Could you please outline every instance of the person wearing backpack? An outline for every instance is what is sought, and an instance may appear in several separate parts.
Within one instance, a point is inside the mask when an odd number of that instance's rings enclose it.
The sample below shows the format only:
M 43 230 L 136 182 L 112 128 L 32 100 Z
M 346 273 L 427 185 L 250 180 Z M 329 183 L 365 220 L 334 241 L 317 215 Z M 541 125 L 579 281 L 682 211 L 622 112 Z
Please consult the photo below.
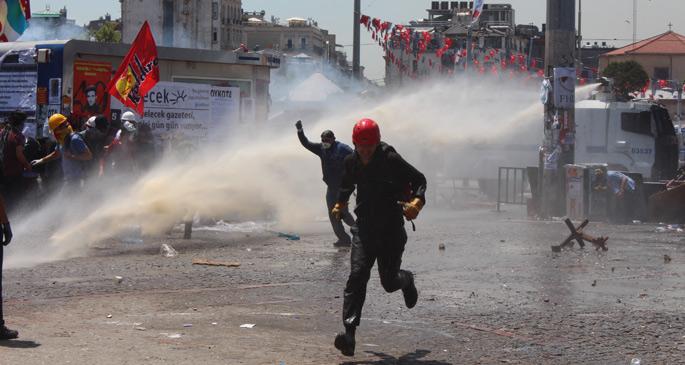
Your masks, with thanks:
M 85 162 L 92 160 L 93 155 L 80 134 L 74 132 L 67 119 L 63 114 L 54 114 L 49 118 L 48 123 L 50 129 L 58 143 L 58 145 L 54 152 L 40 159 L 31 162 L 32 165 L 37 166 L 61 158 L 64 187 L 67 190 L 77 190 L 81 188 L 85 177 Z
M 26 139 L 22 133 L 23 125 L 27 118 L 26 114 L 22 112 L 12 112 L 6 120 L 7 124 L 0 134 L 0 160 L 2 163 L 3 185 L 3 194 L 5 197 L 6 209 L 9 211 L 15 210 L 24 197 L 26 190 L 26 185 L 22 174 L 26 171 L 30 172 L 32 167 L 26 158 L 24 152 Z
M 353 133 L 354 153 L 345 158 L 341 190 L 332 212 L 339 220 L 353 192 L 357 190 L 355 215 L 357 215 L 356 227 L 352 228 L 353 235 L 351 251 L 351 271 L 345 288 L 342 314 L 345 331 L 337 335 L 334 342 L 335 347 L 345 356 L 353 356 L 355 348 L 355 332 L 360 323 L 367 285 L 372 267 L 377 261 L 379 275 L 382 287 L 388 292 L 402 290 L 406 307 L 412 308 L 417 304 L 418 292 L 415 286 L 412 272 L 400 269 L 404 248 L 407 241 L 407 234 L 404 227 L 404 219 L 414 221 L 425 204 L 426 179 L 424 175 L 402 158 L 393 147 L 381 141 L 380 129 L 372 119 L 362 119 L 354 126 Z

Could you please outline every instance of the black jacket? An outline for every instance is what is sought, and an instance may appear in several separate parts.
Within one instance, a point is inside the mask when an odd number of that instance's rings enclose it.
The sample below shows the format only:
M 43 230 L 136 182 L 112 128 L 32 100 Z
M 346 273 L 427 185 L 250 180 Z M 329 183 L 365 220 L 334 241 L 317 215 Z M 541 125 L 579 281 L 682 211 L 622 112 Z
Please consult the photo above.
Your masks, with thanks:
M 355 212 L 358 218 L 359 230 L 369 228 L 377 230 L 404 224 L 402 205 L 398 205 L 398 201 L 409 201 L 418 196 L 425 204 L 426 179 L 423 174 L 407 162 L 397 153 L 393 147 L 381 142 L 368 165 L 364 166 L 356 152 L 346 158 L 344 162 L 344 173 L 338 202 L 343 203 L 348 201 L 356 186 L 357 192 L 356 207 Z

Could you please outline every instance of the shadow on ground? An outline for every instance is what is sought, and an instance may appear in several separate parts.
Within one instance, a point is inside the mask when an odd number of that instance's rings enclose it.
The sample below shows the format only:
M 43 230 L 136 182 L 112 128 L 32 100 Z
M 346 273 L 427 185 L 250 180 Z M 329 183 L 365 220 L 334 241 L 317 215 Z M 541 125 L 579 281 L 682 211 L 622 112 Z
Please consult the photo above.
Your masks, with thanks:
M 5 341 L 0 341 L 0 347 L 13 348 L 27 348 L 25 349 L 35 348 L 41 346 L 41 344 L 35 342 L 30 340 L 3 340 Z
M 367 353 L 377 356 L 379 360 L 367 360 L 347 362 L 340 363 L 343 365 L 452 365 L 451 363 L 435 360 L 429 360 L 423 359 L 431 352 L 427 350 L 417 350 L 413 352 L 402 356 L 398 358 L 392 356 L 381 352 L 365 351 Z

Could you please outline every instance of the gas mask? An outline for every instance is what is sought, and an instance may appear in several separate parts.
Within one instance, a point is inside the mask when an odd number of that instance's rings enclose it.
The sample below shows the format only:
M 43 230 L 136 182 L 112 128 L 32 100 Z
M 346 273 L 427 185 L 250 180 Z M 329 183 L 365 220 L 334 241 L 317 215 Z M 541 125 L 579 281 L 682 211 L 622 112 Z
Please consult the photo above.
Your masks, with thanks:
M 326 149 L 330 149 L 332 147 L 332 143 L 327 142 L 323 142 L 322 145 L 323 148 Z

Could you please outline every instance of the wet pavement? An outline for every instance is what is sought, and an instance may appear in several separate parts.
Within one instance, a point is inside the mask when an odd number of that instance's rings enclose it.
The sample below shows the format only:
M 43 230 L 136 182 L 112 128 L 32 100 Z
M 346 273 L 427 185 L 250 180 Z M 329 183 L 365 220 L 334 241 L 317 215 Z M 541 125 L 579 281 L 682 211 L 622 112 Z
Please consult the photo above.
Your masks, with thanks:
M 589 247 L 554 254 L 549 246 L 560 243 L 569 233 L 562 221 L 529 221 L 520 207 L 509 206 L 500 214 L 488 205 L 476 205 L 455 210 L 428 210 L 417 222 L 417 232 L 410 232 L 403 266 L 415 272 L 420 295 L 418 306 L 410 311 L 404 307 L 401 292 L 385 294 L 373 271 L 354 358 L 341 357 L 332 346 L 334 333 L 341 329 L 342 292 L 349 268 L 349 251 L 333 249 L 326 222 L 317 223 L 310 231 L 300 233 L 302 240 L 292 242 L 268 232 L 195 231 L 193 240 L 183 242 L 178 231 L 171 238 L 147 239 L 143 245 L 103 242 L 91 248 L 89 256 L 45 264 L 32 268 L 7 270 L 4 274 L 6 297 L 5 311 L 8 324 L 20 330 L 21 342 L 0 342 L 0 362 L 18 364 L 68 363 L 128 364 L 200 363 L 215 364 L 494 364 L 629 364 L 632 358 L 640 358 L 643 364 L 685 363 L 685 317 L 683 307 L 685 292 L 685 236 L 680 232 L 659 232 L 655 224 L 616 226 L 590 222 L 588 233 L 609 236 L 609 252 L 597 252 Z M 236 268 L 192 265 L 193 258 L 242 263 Z M 169 259 L 158 254 L 161 243 L 171 244 L 180 254 Z M 245 324 L 254 324 L 254 328 L 240 328 Z

